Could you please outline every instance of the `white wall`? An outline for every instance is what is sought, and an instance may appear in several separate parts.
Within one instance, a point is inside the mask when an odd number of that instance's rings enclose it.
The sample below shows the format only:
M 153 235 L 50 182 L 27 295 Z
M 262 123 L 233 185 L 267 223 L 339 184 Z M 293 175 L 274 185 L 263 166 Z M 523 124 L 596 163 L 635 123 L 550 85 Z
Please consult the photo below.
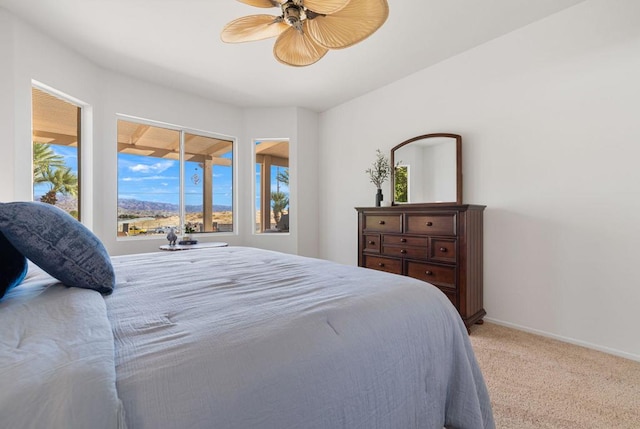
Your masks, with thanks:
M 637 331 L 640 284 L 637 267 L 640 260 L 640 120 L 640 2 L 633 0 L 590 0 L 323 113 L 320 120 L 320 169 L 323 179 L 320 185 L 320 257 L 344 263 L 357 264 L 357 219 L 354 206 L 373 206 L 375 190 L 363 172 L 373 161 L 377 147 L 385 151 L 410 137 L 433 132 L 451 132 L 463 135 L 464 202 L 488 205 L 485 214 L 485 307 L 490 319 L 640 360 L 640 337 Z
M 300 249 L 309 256 L 317 256 L 317 165 L 317 114 L 303 109 L 242 109 L 128 77 L 102 68 L 54 41 L 0 8 L 0 57 L 7 60 L 0 69 L 0 125 L 4 128 L 2 145 L 4 160 L 8 166 L 0 170 L 0 201 L 31 200 L 31 91 L 32 79 L 73 97 L 90 107 L 93 128 L 83 140 L 84 152 L 92 155 L 85 165 L 83 180 L 84 189 L 83 220 L 102 239 L 111 255 L 153 251 L 166 242 L 164 238 L 149 238 L 137 240 L 117 239 L 115 234 L 117 218 L 117 139 L 116 114 L 123 114 L 226 135 L 236 139 L 236 192 L 237 233 L 216 235 L 207 239 L 226 241 L 233 245 L 250 245 L 295 253 Z M 251 185 L 253 180 L 252 139 L 268 136 L 291 138 L 292 179 L 296 180 L 296 169 L 304 168 L 304 183 L 292 185 L 292 229 L 290 234 L 273 234 L 270 238 L 255 237 L 251 226 L 253 197 Z M 296 217 L 295 204 L 303 205 L 304 220 Z M 297 229 L 303 226 L 305 231 L 316 230 L 310 234 L 299 234 Z M 307 158 L 299 160 L 298 152 Z M 314 208 L 310 215 L 308 207 Z
M 323 233 L 319 229 L 319 208 L 318 183 L 321 179 L 319 171 L 318 125 L 319 117 L 317 113 L 298 107 L 297 134 L 298 139 L 297 152 L 297 170 L 295 188 L 297 199 L 295 209 L 297 213 L 297 254 L 305 256 L 317 257 L 319 252 L 319 234 Z
M 11 162 L 6 162 L 6 160 L 13 160 L 15 155 L 14 146 L 14 128 L 13 101 L 14 97 L 13 76 L 14 57 L 13 40 L 13 23 L 10 15 L 0 8 L 0 52 L 2 60 L 2 66 L 0 66 L 0 128 L 1 132 L 0 145 L 5 161 L 0 169 L 0 201 L 8 200 L 12 198 L 13 194 L 13 180 L 15 172 L 15 165 Z

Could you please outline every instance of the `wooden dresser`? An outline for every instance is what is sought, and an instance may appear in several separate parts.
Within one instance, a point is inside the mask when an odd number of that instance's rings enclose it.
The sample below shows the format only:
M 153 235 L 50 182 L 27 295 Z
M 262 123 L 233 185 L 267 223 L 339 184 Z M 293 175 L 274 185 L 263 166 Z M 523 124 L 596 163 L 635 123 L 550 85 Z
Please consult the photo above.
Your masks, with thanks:
M 456 307 L 467 327 L 475 323 L 481 323 L 486 313 L 483 307 L 483 213 L 485 206 L 464 204 L 421 204 L 401 206 L 357 208 L 359 233 L 358 260 L 359 266 L 405 275 L 429 282 L 442 290 Z

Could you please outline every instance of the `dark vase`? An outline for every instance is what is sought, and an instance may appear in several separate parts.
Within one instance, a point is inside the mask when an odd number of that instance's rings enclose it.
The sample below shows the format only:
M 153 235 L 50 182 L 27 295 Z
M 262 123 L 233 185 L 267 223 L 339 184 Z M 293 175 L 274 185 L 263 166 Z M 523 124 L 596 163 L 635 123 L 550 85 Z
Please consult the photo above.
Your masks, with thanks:
M 383 196 L 382 191 L 379 187 L 377 190 L 376 197 L 376 207 L 380 207 L 381 205 L 381 201 L 383 201 Z

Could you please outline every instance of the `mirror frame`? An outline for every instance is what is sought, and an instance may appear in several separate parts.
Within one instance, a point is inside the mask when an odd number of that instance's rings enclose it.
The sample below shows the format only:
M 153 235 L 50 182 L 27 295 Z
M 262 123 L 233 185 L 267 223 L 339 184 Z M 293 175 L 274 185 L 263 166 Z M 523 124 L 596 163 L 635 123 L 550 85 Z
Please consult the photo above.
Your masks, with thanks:
M 434 204 L 449 204 L 453 203 L 458 204 L 462 204 L 463 191 L 462 182 L 462 139 L 461 135 L 449 133 L 433 133 L 414 137 L 399 144 L 392 148 L 390 158 L 392 168 L 390 176 L 391 182 L 391 192 L 392 196 L 391 205 L 396 206 Z M 405 146 L 417 141 L 436 137 L 445 137 L 454 138 L 456 141 L 456 201 L 446 202 L 419 202 L 397 203 L 395 201 L 395 151 Z

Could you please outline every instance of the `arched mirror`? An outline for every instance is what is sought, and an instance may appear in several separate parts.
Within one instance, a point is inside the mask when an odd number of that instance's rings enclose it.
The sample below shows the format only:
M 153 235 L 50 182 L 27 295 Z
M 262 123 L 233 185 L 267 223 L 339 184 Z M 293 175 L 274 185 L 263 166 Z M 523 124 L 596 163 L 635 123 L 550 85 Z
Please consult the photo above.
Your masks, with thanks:
M 415 137 L 400 143 L 391 150 L 391 162 L 392 166 L 391 177 L 393 196 L 392 204 L 445 203 L 453 203 L 462 204 L 462 190 L 461 135 L 446 133 L 435 133 Z

